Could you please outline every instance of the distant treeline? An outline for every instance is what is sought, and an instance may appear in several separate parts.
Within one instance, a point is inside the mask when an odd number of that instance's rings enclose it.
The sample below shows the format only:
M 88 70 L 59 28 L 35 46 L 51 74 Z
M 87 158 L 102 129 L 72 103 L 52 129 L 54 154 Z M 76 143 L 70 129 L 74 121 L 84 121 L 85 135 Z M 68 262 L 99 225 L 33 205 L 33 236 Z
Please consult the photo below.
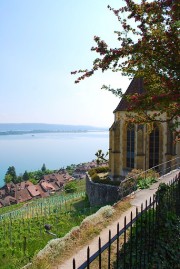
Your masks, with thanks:
M 52 124 L 32 123 L 0 123 L 0 135 L 13 135 L 24 134 L 43 133 L 48 133 L 67 132 L 79 132 L 98 131 L 108 131 L 108 128 L 104 128 L 91 126 L 81 125 L 70 125 L 56 124 Z
M 83 132 L 89 132 L 86 130 L 70 130 L 72 131 L 68 130 L 59 130 L 55 131 L 51 130 L 33 130 L 31 131 L 9 131 L 1 132 L 0 130 L 0 135 L 17 135 L 30 134 L 45 133 L 63 133 L 63 132 L 65 133 L 70 132 L 68 133 L 73 133 L 78 132 L 76 133 Z

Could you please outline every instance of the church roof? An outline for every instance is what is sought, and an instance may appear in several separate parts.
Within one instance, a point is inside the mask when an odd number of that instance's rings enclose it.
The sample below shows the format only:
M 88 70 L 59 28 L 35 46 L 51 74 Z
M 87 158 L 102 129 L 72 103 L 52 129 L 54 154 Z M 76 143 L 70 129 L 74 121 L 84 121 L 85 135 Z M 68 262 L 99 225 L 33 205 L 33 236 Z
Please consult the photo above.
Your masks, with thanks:
M 130 84 L 125 93 L 125 95 L 131 95 L 136 93 L 141 94 L 145 92 L 144 88 L 143 79 L 142 77 L 134 77 Z M 128 107 L 130 104 L 127 100 L 126 98 L 122 98 L 120 102 L 114 111 L 114 113 L 118 111 L 125 111 L 129 108 Z

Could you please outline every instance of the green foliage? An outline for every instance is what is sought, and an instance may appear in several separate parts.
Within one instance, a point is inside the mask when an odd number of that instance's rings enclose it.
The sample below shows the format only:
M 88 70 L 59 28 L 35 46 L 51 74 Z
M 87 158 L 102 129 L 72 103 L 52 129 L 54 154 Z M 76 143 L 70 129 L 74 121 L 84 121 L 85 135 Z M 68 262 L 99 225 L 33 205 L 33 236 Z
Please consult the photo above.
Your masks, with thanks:
M 67 165 L 66 169 L 69 174 L 72 175 L 75 169 L 76 169 L 76 165 L 74 164 L 72 164 L 68 166 Z
M 92 181 L 95 183 L 105 184 L 119 186 L 119 181 L 111 181 L 107 174 L 109 170 L 109 167 L 107 166 L 103 166 L 99 167 L 93 168 L 88 171 L 89 176 L 90 176 Z
M 105 173 L 109 171 L 109 167 L 107 166 L 101 166 L 99 167 L 93 168 L 88 171 L 88 173 L 91 177 L 93 174 L 101 173 Z
M 94 173 L 91 177 L 91 180 L 97 183 L 98 182 L 99 184 L 100 178 L 96 172 L 95 175 Z
M 109 160 L 105 157 L 107 157 L 109 153 L 107 152 L 106 154 L 101 151 L 103 150 L 98 150 L 95 154 L 95 155 L 97 158 L 96 162 L 97 160 L 97 164 L 101 164 L 106 162 Z
M 29 176 L 27 171 L 25 171 L 23 175 L 23 181 L 28 181 L 29 180 Z
M 130 181 L 130 185 L 132 185 L 131 183 L 133 183 L 137 187 L 141 189 L 145 189 L 150 187 L 153 183 L 157 182 L 157 180 L 159 177 L 159 173 L 151 169 L 147 170 L 148 171 L 143 171 L 139 169 L 132 169 L 132 171 L 128 173 L 127 177 L 126 178 L 128 183 Z
M 142 1 L 124 0 L 124 6 L 114 8 L 108 5 L 109 10 L 114 14 L 119 22 L 119 31 L 114 31 L 118 44 L 113 48 L 98 36 L 94 36 L 95 45 L 90 49 L 98 55 L 93 61 L 91 69 L 79 69 L 70 73 L 81 75 L 74 81 L 77 83 L 84 79 L 89 77 L 99 70 L 103 72 L 110 70 L 114 72 L 119 72 L 123 75 L 133 78 L 133 77 L 142 78 L 145 90 L 144 94 L 131 94 L 127 100 L 128 110 L 134 111 L 127 120 L 140 123 L 151 122 L 164 121 L 163 116 L 166 112 L 167 122 L 173 122 L 174 128 L 180 124 L 179 120 L 180 110 L 179 102 L 180 93 L 179 85 L 180 70 L 179 66 L 180 62 L 177 53 L 179 50 L 179 0 L 162 0 Z M 103 86 L 117 96 L 117 94 L 123 95 L 121 89 L 114 90 L 107 86 Z M 150 114 L 149 111 L 155 111 Z M 177 132 L 179 133 L 178 127 Z
M 53 237 L 45 231 L 44 226 L 46 224 L 50 224 L 52 228 L 51 232 L 57 235 L 58 238 L 62 237 L 70 231 L 74 227 L 80 225 L 83 219 L 90 215 L 98 210 L 98 208 L 90 208 L 89 203 L 87 197 L 81 198 L 75 198 L 61 204 L 58 204 L 54 198 L 52 197 L 45 199 L 44 198 L 43 202 L 45 209 L 41 215 L 41 203 L 39 207 L 38 206 L 38 201 L 34 201 L 37 203 L 36 207 L 36 213 L 27 206 L 23 209 L 24 214 L 17 217 L 11 217 L 4 219 L 0 219 L 0 269 L 20 269 L 24 265 L 31 261 L 35 253 L 44 248 L 48 241 L 52 239 Z M 50 199 L 52 202 L 51 207 L 49 207 L 48 200 Z M 27 214 L 25 214 L 25 210 L 27 210 Z M 63 202 L 65 197 L 62 197 Z
M 16 173 L 15 168 L 14 166 L 10 166 L 7 171 L 5 176 L 10 175 L 13 183 L 17 183 L 17 177 Z
M 44 163 L 41 169 L 42 172 L 45 172 L 46 171 L 46 167 Z
M 34 178 L 29 178 L 29 181 L 33 183 L 35 185 L 39 182 Z
M 74 181 L 70 181 L 72 182 L 67 183 L 64 188 L 65 192 L 68 193 L 74 193 L 77 189 L 77 183 Z
M 174 268 L 178 269 L 180 248 L 179 246 L 180 226 L 180 221 L 179 217 L 176 212 L 176 206 L 178 199 L 178 184 L 169 186 L 165 184 L 160 184 L 156 196 L 158 202 L 156 208 L 144 212 L 138 219 L 135 224 L 132 228 L 132 236 L 130 236 L 128 241 L 124 244 L 120 253 L 120 268 L 124 268 L 121 263 L 124 262 L 124 249 L 126 249 L 125 268 L 130 268 L 130 254 L 132 250 L 131 268 L 146 268 L 151 269 L 158 268 L 165 269 L 170 268 Z
M 141 189 L 146 189 L 150 187 L 153 183 L 157 182 L 158 181 L 154 178 L 148 177 L 147 178 L 143 178 L 139 180 L 138 179 L 137 187 Z
M 5 184 L 12 182 L 13 177 L 9 174 L 5 175 L 5 176 L 4 180 Z

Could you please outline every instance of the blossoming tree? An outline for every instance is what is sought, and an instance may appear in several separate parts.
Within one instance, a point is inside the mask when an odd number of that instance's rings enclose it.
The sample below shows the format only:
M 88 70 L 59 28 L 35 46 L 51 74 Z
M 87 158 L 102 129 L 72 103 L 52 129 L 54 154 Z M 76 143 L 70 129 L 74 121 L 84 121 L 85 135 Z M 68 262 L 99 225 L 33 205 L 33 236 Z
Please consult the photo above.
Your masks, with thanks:
M 134 113 L 130 116 L 129 120 L 140 122 L 144 122 L 167 121 L 173 123 L 174 129 L 178 130 L 180 111 L 180 92 L 179 88 L 180 62 L 180 52 L 179 48 L 180 40 L 180 35 L 179 31 L 180 27 L 180 4 L 178 0 L 156 0 L 150 1 L 142 0 L 138 4 L 131 0 L 124 0 L 125 5 L 118 9 L 108 6 L 109 10 L 112 11 L 119 21 L 121 30 L 113 32 L 117 35 L 119 43 L 119 48 L 110 48 L 107 43 L 97 36 L 93 37 L 96 45 L 90 49 L 99 55 L 94 61 L 91 70 L 81 70 L 70 72 L 73 74 L 80 74 L 74 83 L 78 83 L 82 80 L 93 75 L 98 70 L 106 71 L 110 69 L 114 72 L 121 72 L 122 75 L 133 77 L 143 77 L 145 89 L 145 93 L 141 94 L 134 94 L 127 97 L 129 101 L 129 111 L 137 112 L 138 117 L 134 117 Z M 121 89 L 112 89 L 106 86 L 102 87 L 110 91 L 114 94 L 123 97 Z M 149 113 L 146 111 L 157 111 L 159 112 Z M 166 114 L 165 118 L 162 116 Z

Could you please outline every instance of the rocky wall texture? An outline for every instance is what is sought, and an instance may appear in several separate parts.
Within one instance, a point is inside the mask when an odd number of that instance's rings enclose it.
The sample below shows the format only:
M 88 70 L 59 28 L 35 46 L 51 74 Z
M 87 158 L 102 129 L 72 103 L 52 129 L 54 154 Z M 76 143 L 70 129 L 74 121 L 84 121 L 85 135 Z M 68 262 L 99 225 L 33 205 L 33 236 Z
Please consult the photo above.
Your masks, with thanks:
M 119 198 L 118 188 L 117 186 L 113 186 L 105 184 L 101 184 L 92 182 L 88 174 L 86 176 L 86 192 L 88 196 L 90 203 L 91 206 L 99 206 L 103 205 L 112 204 L 118 201 L 120 197 Z

